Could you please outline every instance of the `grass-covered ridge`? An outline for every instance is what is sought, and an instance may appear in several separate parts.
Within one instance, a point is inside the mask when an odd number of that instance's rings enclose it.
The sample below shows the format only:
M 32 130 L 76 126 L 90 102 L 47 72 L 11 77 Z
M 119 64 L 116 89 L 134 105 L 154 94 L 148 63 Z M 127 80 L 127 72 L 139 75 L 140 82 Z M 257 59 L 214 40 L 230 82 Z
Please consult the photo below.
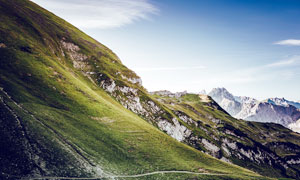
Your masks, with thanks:
M 0 151 L 0 177 L 17 179 L 23 176 L 36 177 L 44 176 L 87 177 L 103 176 L 109 178 L 115 175 L 131 175 L 159 171 L 185 171 L 202 173 L 206 175 L 188 174 L 173 175 L 175 174 L 152 175 L 146 178 L 153 179 L 157 178 L 164 179 L 180 177 L 180 179 L 191 178 L 222 179 L 267 179 L 249 170 L 220 161 L 193 148 L 179 142 L 160 131 L 135 114 L 125 108 L 103 90 L 95 80 L 96 76 L 92 80 L 88 73 L 101 72 L 99 76 L 114 79 L 119 85 L 126 84 L 144 90 L 137 84 L 127 83 L 132 78 L 139 78 L 136 74 L 125 67 L 114 53 L 106 47 L 85 34 L 70 24 L 27 0 L 0 0 L 0 74 L 0 125 L 1 129 L 0 140 L 2 147 Z M 222 175 L 211 175 L 209 173 Z
M 272 123 L 266 123 L 250 122 L 233 118 L 208 96 L 195 94 L 185 94 L 179 97 L 174 97 L 174 94 L 161 95 L 161 92 L 152 93 L 152 97 L 155 98 L 178 116 L 184 126 L 191 130 L 193 134 L 183 142 L 195 148 L 208 153 L 220 159 L 222 159 L 252 170 L 264 175 L 274 177 L 293 177 L 297 179 L 300 171 L 299 164 L 295 163 L 293 159 L 299 159 L 300 155 L 300 135 L 280 125 Z

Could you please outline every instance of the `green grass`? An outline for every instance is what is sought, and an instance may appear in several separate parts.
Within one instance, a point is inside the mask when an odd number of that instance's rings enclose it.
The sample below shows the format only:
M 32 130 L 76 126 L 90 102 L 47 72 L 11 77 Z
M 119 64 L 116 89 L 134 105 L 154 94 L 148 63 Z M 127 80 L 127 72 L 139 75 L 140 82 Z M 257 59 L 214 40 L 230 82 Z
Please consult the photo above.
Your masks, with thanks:
M 24 147 L 31 147 L 29 151 L 43 159 L 46 164 L 45 168 L 50 171 L 44 174 L 67 176 L 92 176 L 85 169 L 79 156 L 83 156 L 91 163 L 99 165 L 106 172 L 118 174 L 135 174 L 163 170 L 182 170 L 198 172 L 203 171 L 215 173 L 229 174 L 224 177 L 214 176 L 207 177 L 207 179 L 255 179 L 259 178 L 266 179 L 253 172 L 237 166 L 222 162 L 195 149 L 179 142 L 162 132 L 137 115 L 126 109 L 103 90 L 92 82 L 78 69 L 73 68 L 72 61 L 65 51 L 65 56 L 62 55 L 60 42 L 64 37 L 67 42 L 73 43 L 81 47 L 79 52 L 87 55 L 87 70 L 100 72 L 113 79 L 118 83 L 135 86 L 124 81 L 117 72 L 130 77 L 139 78 L 136 74 L 125 67 L 113 52 L 103 45 L 97 42 L 73 26 L 29 1 L 25 0 L 0 0 L 0 42 L 6 44 L 7 48 L 0 48 L 0 86 L 11 96 L 12 100 L 1 92 L 1 96 L 5 103 L 1 112 L 1 124 L 4 128 L 1 134 L 16 139 L 28 139 L 31 146 L 20 142 L 16 143 L 9 138 L 1 140 L 6 149 L 16 153 L 9 159 L 18 164 L 20 160 L 34 164 L 33 160 L 21 155 L 24 151 Z M 1 167 L 5 173 L 15 173 L 21 175 L 30 175 L 34 166 L 24 164 L 18 172 L 8 159 L 2 162 Z M 5 104 L 17 114 L 27 135 L 23 136 L 17 128 L 16 133 L 10 132 L 8 127 L 3 125 L 8 121 L 17 124 L 16 120 L 9 111 L 5 111 Z M 171 174 L 153 176 L 148 178 L 172 179 L 177 178 L 195 178 L 190 176 Z M 172 111 L 167 109 L 169 113 L 165 115 L 168 119 Z M 144 94 L 146 100 L 151 98 Z M 143 87 L 137 87 L 143 92 Z M 5 157 L 0 153 L 1 159 Z M 37 162 L 36 166 L 41 166 Z
M 273 152 L 279 157 L 284 158 L 289 156 L 293 156 L 297 159 L 299 152 L 298 148 L 300 144 L 299 134 L 295 133 L 288 129 L 280 125 L 269 123 L 248 122 L 243 120 L 236 119 L 230 116 L 223 110 L 212 100 L 209 102 L 203 102 L 199 96 L 195 94 L 187 94 L 179 98 L 172 98 L 155 94 L 151 96 L 157 99 L 161 99 L 165 106 L 175 112 L 180 112 L 191 118 L 198 123 L 200 128 L 182 122 L 188 129 L 192 130 L 193 134 L 199 138 L 203 138 L 208 140 L 220 148 L 223 142 L 221 140 L 225 138 L 229 139 L 233 142 L 237 142 L 246 149 L 254 149 L 258 146 L 263 147 L 268 152 Z M 274 177 L 291 176 L 289 177 L 298 177 L 299 168 L 291 166 L 287 171 L 275 167 L 277 166 L 271 166 L 267 163 L 256 163 L 249 160 L 242 160 L 235 157 L 227 157 L 235 164 L 255 171 L 267 176 Z M 192 142 L 191 145 L 200 150 L 207 151 L 203 147 Z M 225 134 L 229 130 L 236 135 Z M 279 146 L 278 143 L 284 143 L 285 146 Z M 218 119 L 218 123 L 214 122 L 213 119 Z M 187 140 L 186 144 L 191 144 Z

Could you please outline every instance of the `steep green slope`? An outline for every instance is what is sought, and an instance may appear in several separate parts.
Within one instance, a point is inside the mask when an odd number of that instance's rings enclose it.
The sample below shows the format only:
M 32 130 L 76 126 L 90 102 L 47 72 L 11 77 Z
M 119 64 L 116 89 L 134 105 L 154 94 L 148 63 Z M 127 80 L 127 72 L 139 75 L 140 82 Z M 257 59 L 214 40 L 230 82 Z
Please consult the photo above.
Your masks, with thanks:
M 214 102 L 209 96 L 192 94 L 184 94 L 177 98 L 173 93 L 165 94 L 162 91 L 153 93 L 153 97 L 162 103 L 175 114 L 176 114 L 184 126 L 192 132 L 182 141 L 195 148 L 208 153 L 215 157 L 241 166 L 255 171 L 263 175 L 274 177 L 287 177 L 300 178 L 300 134 L 294 132 L 280 125 L 269 123 L 265 123 L 249 122 L 233 118 Z
M 141 85 L 138 76 L 124 66 L 113 52 L 101 44 L 86 35 L 68 23 L 27 0 L 0 0 L 0 145 L 0 175 L 2 179 L 20 179 L 24 177 L 82 177 L 90 177 L 126 179 L 125 175 L 133 175 L 161 171 L 182 171 L 195 172 L 199 174 L 174 172 L 137 177 L 136 178 L 161 179 L 178 178 L 183 179 L 190 178 L 213 179 L 268 179 L 243 168 L 220 161 L 193 148 L 179 142 L 162 132 L 137 115 L 123 107 L 124 106 L 133 111 L 139 106 L 132 107 L 132 102 L 125 103 L 121 100 L 126 97 L 121 92 L 129 92 L 139 94 L 142 102 L 151 99 Z M 172 112 L 164 112 L 155 115 L 158 119 L 161 115 L 170 120 Z M 113 94 L 115 99 L 110 96 L 107 92 Z

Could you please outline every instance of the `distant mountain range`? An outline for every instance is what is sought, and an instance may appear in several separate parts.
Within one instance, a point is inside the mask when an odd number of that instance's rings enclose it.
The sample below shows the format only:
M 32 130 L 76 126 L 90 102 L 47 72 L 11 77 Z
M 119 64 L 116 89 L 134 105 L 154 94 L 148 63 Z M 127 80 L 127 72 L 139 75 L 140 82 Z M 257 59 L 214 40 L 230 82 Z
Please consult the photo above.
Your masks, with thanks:
M 277 105 L 282 106 L 289 107 L 287 106 L 291 105 L 299 109 L 300 109 L 300 104 L 299 102 L 295 102 L 287 100 L 284 98 L 270 98 L 266 100 L 266 102 Z
M 284 98 L 270 98 L 263 101 L 259 101 L 255 99 L 250 97 L 240 96 L 235 96 L 229 92 L 224 88 L 214 88 L 208 95 L 212 97 L 221 107 L 231 115 L 236 118 L 241 119 L 252 121 L 265 122 L 271 122 L 280 124 L 291 129 L 295 131 L 300 132 L 300 103 L 287 100 Z

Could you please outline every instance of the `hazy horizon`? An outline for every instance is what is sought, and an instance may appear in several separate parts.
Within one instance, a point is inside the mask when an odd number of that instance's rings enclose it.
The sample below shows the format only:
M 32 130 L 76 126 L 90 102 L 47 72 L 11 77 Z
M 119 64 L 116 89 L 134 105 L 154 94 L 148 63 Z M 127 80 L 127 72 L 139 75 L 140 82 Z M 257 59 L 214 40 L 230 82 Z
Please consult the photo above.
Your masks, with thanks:
M 124 65 L 136 72 L 142 79 L 144 87 L 150 91 L 161 90 L 198 92 L 204 89 L 208 92 L 214 87 L 224 87 L 234 95 L 248 96 L 261 100 L 273 97 L 283 97 L 290 100 L 296 101 L 300 100 L 300 83 L 298 83 L 300 76 L 300 36 L 298 18 L 300 14 L 300 1 L 288 0 L 279 0 L 275 1 L 265 0 L 240 1 L 236 0 L 205 0 L 201 1 L 193 0 L 189 1 L 171 0 L 57 0 L 43 1 L 39 0 L 32 0 L 38 4 L 70 22 L 115 52 L 120 58 Z

